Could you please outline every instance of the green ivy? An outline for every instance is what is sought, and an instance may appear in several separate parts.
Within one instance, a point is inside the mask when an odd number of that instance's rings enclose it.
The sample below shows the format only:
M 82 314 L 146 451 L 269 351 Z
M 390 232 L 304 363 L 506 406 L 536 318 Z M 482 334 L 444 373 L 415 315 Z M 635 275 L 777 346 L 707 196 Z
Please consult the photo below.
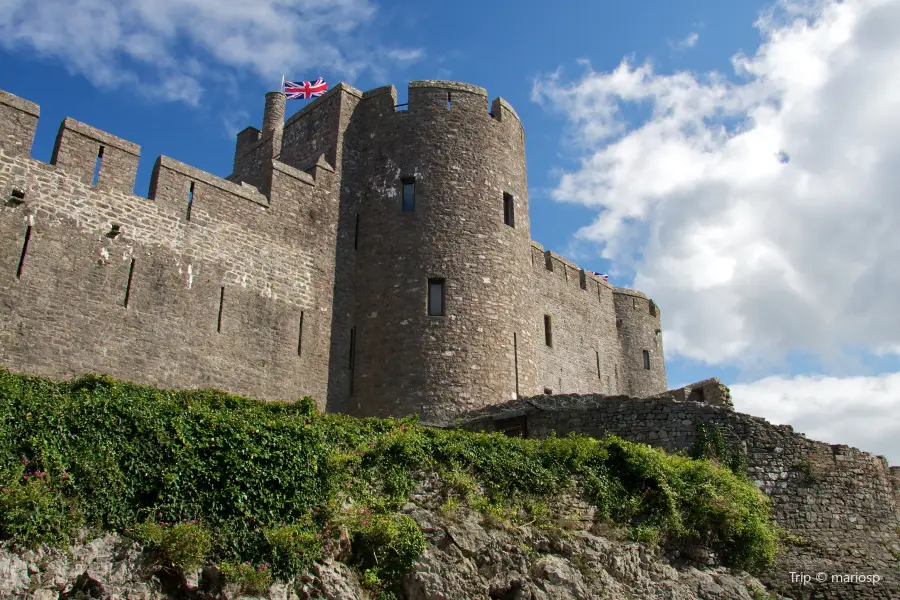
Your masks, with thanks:
M 716 461 L 726 466 L 733 472 L 740 475 L 744 474 L 746 469 L 746 459 L 744 453 L 728 444 L 721 425 L 715 423 L 711 424 L 698 423 L 696 427 L 697 437 L 691 449 L 691 457 L 698 459 L 706 459 Z
M 65 545 L 70 531 L 82 522 L 101 530 L 135 532 L 145 523 L 144 535 L 165 545 L 160 524 L 202 523 L 211 536 L 208 549 L 198 542 L 192 559 L 232 564 L 266 564 L 279 579 L 299 573 L 313 560 L 336 553 L 342 543 L 351 561 L 390 592 L 425 547 L 421 530 L 400 511 L 425 474 L 446 474 L 448 509 L 462 502 L 476 504 L 501 521 L 523 512 L 529 521 L 544 514 L 544 502 L 564 492 L 580 494 L 597 508 L 599 519 L 632 530 L 634 536 L 666 542 L 698 542 L 715 547 L 728 563 L 750 569 L 772 563 L 777 539 L 766 498 L 750 482 L 713 462 L 693 460 L 613 437 L 598 440 L 583 436 L 535 440 L 424 427 L 414 419 L 378 419 L 319 413 L 309 398 L 294 402 L 261 402 L 212 390 L 164 390 L 93 376 L 59 382 L 0 371 L 0 471 L 9 483 L 0 500 L 0 538 Z M 49 473 L 54 485 L 34 484 L 22 489 L 19 474 L 24 457 L 31 468 Z M 48 515 L 41 525 L 29 514 Z M 62 486 L 55 483 L 62 472 L 68 478 Z

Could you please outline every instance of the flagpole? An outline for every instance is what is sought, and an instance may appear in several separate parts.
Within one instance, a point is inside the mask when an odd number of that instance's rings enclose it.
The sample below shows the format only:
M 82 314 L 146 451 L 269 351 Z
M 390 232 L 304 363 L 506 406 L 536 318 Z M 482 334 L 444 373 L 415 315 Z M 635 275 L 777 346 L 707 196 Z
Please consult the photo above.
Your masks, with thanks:
M 284 87 L 285 75 L 283 74 L 282 73 L 281 86 L 279 90 L 279 91 L 283 93 L 284 89 Z

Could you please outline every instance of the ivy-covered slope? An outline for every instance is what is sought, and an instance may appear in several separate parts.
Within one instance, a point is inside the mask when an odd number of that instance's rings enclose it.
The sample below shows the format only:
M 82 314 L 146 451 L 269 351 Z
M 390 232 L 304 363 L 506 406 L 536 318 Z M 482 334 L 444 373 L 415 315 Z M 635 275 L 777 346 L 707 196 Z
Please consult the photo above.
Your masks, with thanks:
M 415 521 L 398 512 L 419 482 L 430 474 L 439 473 L 448 511 L 462 503 L 502 519 L 536 521 L 546 517 L 548 498 L 576 494 L 597 508 L 597 520 L 628 528 L 633 539 L 666 545 L 699 544 L 716 550 L 726 564 L 752 570 L 771 564 L 778 543 L 766 498 L 748 480 L 713 462 L 672 455 L 613 437 L 601 440 L 579 437 L 532 440 L 423 427 L 413 419 L 361 419 L 317 412 L 310 398 L 293 403 L 264 403 L 211 390 L 169 391 L 123 383 L 96 375 L 60 383 L 0 371 L 0 536 L 29 546 L 45 542 L 65 547 L 78 527 L 123 532 L 156 547 L 173 567 L 186 570 L 211 560 L 220 565 L 226 577 L 261 586 L 271 577 L 288 579 L 322 556 L 342 552 L 371 586 L 389 595 L 426 545 Z

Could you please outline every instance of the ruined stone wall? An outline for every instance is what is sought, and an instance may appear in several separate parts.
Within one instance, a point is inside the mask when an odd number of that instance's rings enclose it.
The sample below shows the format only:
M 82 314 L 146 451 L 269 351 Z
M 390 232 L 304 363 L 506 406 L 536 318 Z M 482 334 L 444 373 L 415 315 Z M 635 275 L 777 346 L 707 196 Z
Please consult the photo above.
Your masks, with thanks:
M 309 209 L 324 207 L 336 214 L 337 198 L 328 194 L 326 182 L 335 176 L 324 166 L 306 173 L 275 162 L 268 176 L 274 191 L 271 200 L 250 186 L 232 183 L 163 156 L 155 164 L 148 198 L 132 194 L 140 147 L 71 119 L 63 121 L 50 165 L 30 158 L 38 107 L 8 94 L 0 92 L 0 186 L 5 204 L 0 209 L 0 299 L 5 315 L 0 324 L 0 363 L 12 370 L 62 378 L 92 371 L 146 384 L 177 387 L 213 387 L 266 399 L 293 400 L 308 393 L 325 405 L 330 334 L 332 281 L 327 281 L 328 264 L 321 264 L 332 230 L 310 219 Z M 102 147 L 99 178 L 94 184 L 94 170 Z
M 732 448 L 745 454 L 747 475 L 770 497 L 776 520 L 790 535 L 775 567 L 763 579 L 783 594 L 797 599 L 892 599 L 900 596 L 900 519 L 898 512 L 896 468 L 890 469 L 884 459 L 852 448 L 809 440 L 786 426 L 775 426 L 762 419 L 703 402 L 677 401 L 669 394 L 654 398 L 640 400 L 626 397 L 572 396 L 534 398 L 504 407 L 493 407 L 463 422 L 466 429 L 491 431 L 515 418 L 520 425 L 523 417 L 528 437 L 544 437 L 555 431 L 559 436 L 574 432 L 598 437 L 611 433 L 629 440 L 647 443 L 671 451 L 690 451 L 698 437 L 698 423 L 718 425 Z M 882 577 L 881 585 L 832 583 L 832 574 L 876 574 Z M 804 587 L 791 580 L 791 572 L 811 574 L 826 573 L 829 580 L 822 584 L 813 582 Z

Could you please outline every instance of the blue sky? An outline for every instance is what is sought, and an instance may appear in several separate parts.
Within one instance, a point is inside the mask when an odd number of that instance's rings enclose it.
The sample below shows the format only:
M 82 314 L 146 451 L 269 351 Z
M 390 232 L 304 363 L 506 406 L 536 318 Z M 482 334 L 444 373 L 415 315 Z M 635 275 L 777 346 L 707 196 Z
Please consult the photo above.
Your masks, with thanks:
M 732 387 L 738 409 L 790 424 L 819 440 L 852 444 L 900 460 L 900 321 L 892 301 L 900 295 L 897 191 L 900 156 L 898 102 L 897 74 L 890 66 L 900 59 L 898 2 L 887 0 L 787 0 L 781 3 L 698 0 L 601 3 L 473 2 L 423 3 L 358 0 L 258 0 L 251 9 L 239 0 L 49 0 L 0 0 L 0 88 L 42 105 L 34 157 L 48 161 L 59 122 L 68 115 L 143 146 L 136 193 L 146 194 L 152 162 L 162 153 L 223 177 L 231 171 L 235 133 L 247 125 L 260 126 L 264 92 L 277 88 L 280 78 L 343 81 L 363 90 L 394 83 L 403 99 L 410 79 L 446 79 L 475 83 L 511 102 L 526 127 L 532 238 L 592 270 L 611 273 L 614 284 L 641 288 L 661 304 L 670 386 L 716 375 Z

